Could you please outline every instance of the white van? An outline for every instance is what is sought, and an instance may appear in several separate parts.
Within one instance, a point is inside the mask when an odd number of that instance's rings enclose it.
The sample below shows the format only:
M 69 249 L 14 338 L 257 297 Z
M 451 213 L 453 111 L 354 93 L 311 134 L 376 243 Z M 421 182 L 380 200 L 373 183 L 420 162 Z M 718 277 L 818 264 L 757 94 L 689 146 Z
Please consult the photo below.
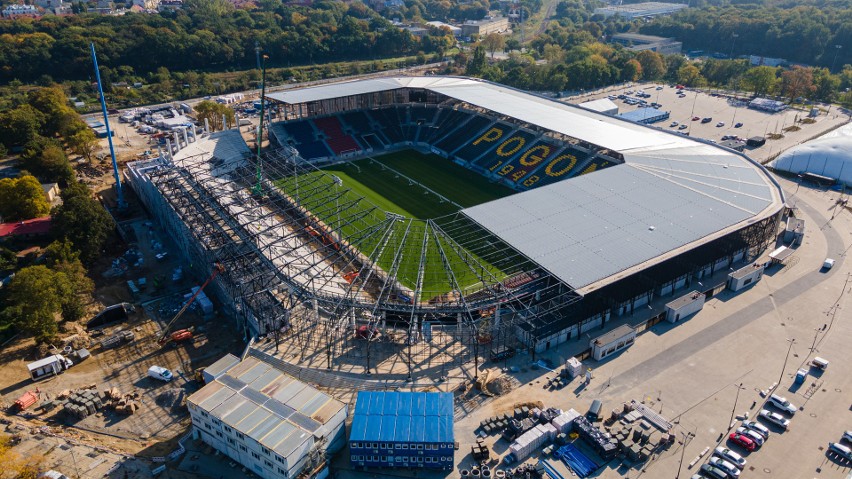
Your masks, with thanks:
M 828 270 L 829 270 L 834 266 L 835 262 L 835 260 L 831 258 L 826 258 L 823 264 L 823 269 Z
M 148 371 L 148 376 L 155 379 L 167 382 L 169 382 L 173 379 L 173 375 L 171 371 L 165 368 L 158 366 L 151 366 Z

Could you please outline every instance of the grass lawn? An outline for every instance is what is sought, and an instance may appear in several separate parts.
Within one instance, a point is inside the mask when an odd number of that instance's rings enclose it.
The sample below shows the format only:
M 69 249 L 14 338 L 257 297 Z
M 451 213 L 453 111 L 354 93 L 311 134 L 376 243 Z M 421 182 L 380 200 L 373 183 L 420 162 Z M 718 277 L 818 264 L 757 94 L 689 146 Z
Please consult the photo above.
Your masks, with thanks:
M 437 155 L 425 155 L 412 150 L 406 150 L 377 157 L 339 164 L 323 169 L 328 173 L 333 174 L 341 178 L 345 187 L 366 198 L 383 210 L 418 219 L 430 219 L 453 213 L 459 210 L 452 202 L 441 202 L 440 198 L 423 188 L 427 188 L 464 208 L 494 200 L 515 193 L 511 189 L 491 182 L 484 177 Z M 410 185 L 409 181 L 392 170 L 412 179 L 421 185 Z
M 397 263 L 397 281 L 415 291 L 418 277 L 422 277 L 421 301 L 454 290 L 457 283 L 462 289 L 477 285 L 483 272 L 469 267 L 462 256 L 468 253 L 455 250 L 453 243 L 430 223 L 418 220 L 432 219 L 453 213 L 460 209 L 503 197 L 515 193 L 510 189 L 490 182 L 485 178 L 442 157 L 407 150 L 369 159 L 335 165 L 325 168 L 326 176 L 319 172 L 300 176 L 299 183 L 303 185 L 312 181 L 324 186 L 321 191 L 345 188 L 343 197 L 337 200 L 338 204 L 348 204 L 360 198 L 368 199 L 344 214 L 351 217 L 357 211 L 366 211 L 374 206 L 378 208 L 372 215 L 357 223 L 339 222 L 333 208 L 321 198 L 303 198 L 303 204 L 326 223 L 337 227 L 348 238 L 358 237 L 352 243 L 364 254 L 378 259 L 377 263 L 388 272 Z M 481 266 L 495 277 L 502 278 L 506 275 L 493 265 L 480 260 Z M 285 178 L 276 183 L 287 191 L 294 192 L 296 181 L 292 178 Z M 401 215 L 407 218 L 401 221 L 387 221 L 384 211 Z M 377 228 L 373 234 L 362 237 L 359 232 L 371 227 Z M 424 268 L 420 268 L 424 243 L 426 250 Z M 335 185 L 332 175 L 342 179 L 342 187 Z

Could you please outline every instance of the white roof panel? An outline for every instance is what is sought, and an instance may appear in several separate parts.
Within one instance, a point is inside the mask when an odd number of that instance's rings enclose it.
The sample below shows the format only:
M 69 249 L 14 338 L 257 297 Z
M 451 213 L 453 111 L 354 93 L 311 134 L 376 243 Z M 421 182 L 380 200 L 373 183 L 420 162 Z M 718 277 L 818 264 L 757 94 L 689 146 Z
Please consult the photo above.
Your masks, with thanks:
M 478 80 L 452 77 L 402 77 L 351 81 L 271 94 L 272 99 L 293 104 L 408 87 L 427 89 L 475 106 L 621 153 L 625 163 L 466 209 L 463 213 L 556 276 L 578 290 L 581 294 L 619 279 L 641 267 L 662 261 L 686 247 L 693 247 L 777 212 L 784 203 L 781 188 L 762 167 L 744 156 L 695 139 L 663 131 L 507 87 Z

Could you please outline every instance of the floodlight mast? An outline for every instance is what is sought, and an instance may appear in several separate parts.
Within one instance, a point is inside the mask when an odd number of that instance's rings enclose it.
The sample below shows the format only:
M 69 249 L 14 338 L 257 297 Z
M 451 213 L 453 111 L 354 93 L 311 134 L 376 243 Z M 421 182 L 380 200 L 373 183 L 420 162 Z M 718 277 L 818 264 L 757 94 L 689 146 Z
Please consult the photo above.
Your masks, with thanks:
M 265 112 L 265 62 L 268 58 L 268 55 L 263 54 L 261 64 L 261 94 L 260 98 L 261 106 L 259 123 L 257 133 L 257 160 L 256 180 L 257 182 L 254 188 L 254 193 L 258 195 L 262 193 L 262 166 L 261 147 L 263 131 L 263 124 Z
M 117 200 L 119 210 L 124 210 L 127 206 L 123 196 L 122 186 L 112 139 L 112 133 L 109 124 L 108 113 L 101 81 L 94 43 L 90 43 L 92 60 L 94 67 L 104 122 L 109 146 L 115 181 L 116 182 Z

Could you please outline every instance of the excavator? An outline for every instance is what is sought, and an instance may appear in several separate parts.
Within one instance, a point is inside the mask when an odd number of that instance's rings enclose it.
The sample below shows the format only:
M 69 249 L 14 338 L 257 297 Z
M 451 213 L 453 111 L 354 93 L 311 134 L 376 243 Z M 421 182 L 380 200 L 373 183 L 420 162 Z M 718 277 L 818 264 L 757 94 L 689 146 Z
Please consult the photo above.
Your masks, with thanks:
M 194 328 L 188 328 L 175 331 L 170 334 L 169 332 L 174 323 L 179 319 L 192 304 L 196 298 L 205 288 L 213 280 L 220 274 L 226 270 L 219 262 L 213 264 L 213 269 L 211 274 L 207 279 L 169 322 L 165 327 L 160 337 L 157 342 L 161 347 L 170 342 L 182 342 L 192 339 Z

